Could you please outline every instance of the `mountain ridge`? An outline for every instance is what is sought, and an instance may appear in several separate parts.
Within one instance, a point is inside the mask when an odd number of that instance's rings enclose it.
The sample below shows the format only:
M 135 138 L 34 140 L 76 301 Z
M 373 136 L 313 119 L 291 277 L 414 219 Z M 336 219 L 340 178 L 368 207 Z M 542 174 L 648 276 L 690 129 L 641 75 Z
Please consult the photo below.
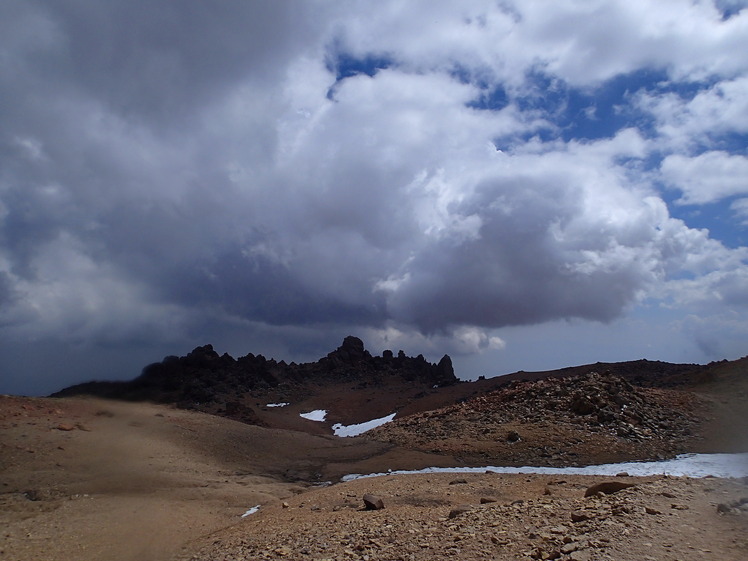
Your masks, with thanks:
M 396 354 L 386 349 L 381 356 L 373 356 L 358 337 L 347 336 L 340 346 L 315 362 L 295 364 L 250 353 L 236 359 L 225 353 L 220 356 L 210 344 L 199 346 L 183 357 L 167 356 L 161 361 L 146 366 L 137 378 L 123 382 L 88 382 L 71 386 L 55 393 L 52 397 L 87 395 L 112 399 L 173 404 L 180 408 L 196 410 L 259 426 L 297 430 L 317 434 L 331 434 L 333 423 L 356 424 L 396 413 L 399 418 L 456 404 L 505 388 L 512 383 L 580 377 L 592 372 L 619 377 L 638 387 L 691 391 L 695 389 L 729 393 L 733 387 L 743 387 L 748 369 L 748 357 L 732 361 L 719 361 L 706 364 L 677 364 L 643 359 L 614 363 L 597 363 L 536 372 L 521 371 L 467 382 L 456 377 L 450 356 L 445 354 L 437 364 L 430 363 L 421 355 L 410 357 L 401 350 Z M 313 410 L 324 410 L 329 413 L 323 423 L 303 419 L 298 415 Z M 278 403 L 288 404 L 283 407 L 269 407 Z

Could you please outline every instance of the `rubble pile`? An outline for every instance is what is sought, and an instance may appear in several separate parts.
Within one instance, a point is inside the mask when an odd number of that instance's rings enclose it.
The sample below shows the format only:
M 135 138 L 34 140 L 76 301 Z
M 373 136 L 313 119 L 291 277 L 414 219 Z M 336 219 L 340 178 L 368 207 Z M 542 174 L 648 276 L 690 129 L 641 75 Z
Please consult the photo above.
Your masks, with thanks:
M 570 378 L 552 378 L 531 382 L 513 382 L 508 387 L 474 399 L 455 408 L 466 407 L 493 420 L 506 422 L 519 420 L 526 423 L 550 421 L 585 425 L 588 429 L 597 430 L 604 429 L 620 437 L 632 440 L 643 440 L 656 435 L 660 437 L 670 436 L 675 437 L 689 434 L 691 427 L 699 420 L 694 416 L 673 405 L 688 405 L 688 403 L 673 403 L 674 400 L 689 402 L 692 396 L 651 389 L 638 388 L 621 378 L 613 375 L 591 372 L 581 376 Z
M 579 376 L 526 381 L 513 381 L 503 388 L 448 407 L 405 417 L 371 431 L 370 437 L 421 450 L 449 452 L 463 458 L 478 454 L 510 463 L 535 462 L 548 465 L 567 465 L 576 463 L 578 458 L 599 458 L 602 462 L 617 458 L 654 459 L 680 453 L 681 444 L 692 437 L 702 419 L 700 400 L 693 394 L 669 390 L 637 387 L 620 377 L 606 373 L 591 372 Z

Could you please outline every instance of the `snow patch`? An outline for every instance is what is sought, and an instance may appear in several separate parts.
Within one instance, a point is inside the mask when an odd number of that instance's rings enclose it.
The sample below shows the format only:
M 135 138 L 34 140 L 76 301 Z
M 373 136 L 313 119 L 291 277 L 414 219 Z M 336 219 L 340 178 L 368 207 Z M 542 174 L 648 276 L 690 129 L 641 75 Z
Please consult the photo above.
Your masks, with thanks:
M 283 402 L 279 403 L 270 403 L 266 404 L 266 407 L 276 408 L 277 407 L 284 407 L 290 405 L 290 403 L 286 402 Z
M 446 468 L 432 467 L 413 471 L 401 470 L 370 474 L 350 474 L 343 477 L 341 481 L 349 481 L 361 478 L 391 475 L 429 473 L 484 473 L 488 471 L 499 473 L 506 473 L 568 475 L 601 475 L 612 476 L 624 471 L 633 476 L 669 475 L 674 476 L 701 477 L 711 476 L 728 478 L 748 477 L 748 453 L 736 454 L 682 454 L 671 460 L 644 462 L 630 462 L 561 468 L 524 466 L 520 467 L 503 467 L 491 466 L 472 468 L 464 467 Z
M 301 417 L 309 420 L 321 422 L 325 420 L 327 414 L 327 410 L 316 410 L 309 412 L 300 414 Z
M 335 435 L 341 437 L 351 437 L 359 435 L 393 420 L 396 414 L 394 413 L 383 417 L 358 424 L 348 425 L 344 425 L 337 423 L 332 426 L 332 429 Z
M 243 514 L 241 516 L 242 518 L 246 517 L 255 513 L 260 509 L 260 505 L 257 505 L 249 509 Z

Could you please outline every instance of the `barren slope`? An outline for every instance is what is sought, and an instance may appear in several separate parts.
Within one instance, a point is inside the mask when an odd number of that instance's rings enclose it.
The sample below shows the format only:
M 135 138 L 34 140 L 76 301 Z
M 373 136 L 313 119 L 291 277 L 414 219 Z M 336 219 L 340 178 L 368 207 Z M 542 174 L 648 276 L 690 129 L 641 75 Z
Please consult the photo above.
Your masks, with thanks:
M 0 396 L 0 552 L 0 559 L 27 560 L 153 560 L 169 558 L 186 540 L 237 522 L 241 514 L 254 505 L 274 502 L 304 490 L 314 481 L 334 479 L 353 471 L 377 471 L 398 465 L 406 469 L 435 464 L 448 465 L 455 460 L 407 452 L 401 454 L 388 445 L 361 439 L 346 439 L 250 426 L 218 417 L 151 404 L 118 402 L 95 399 L 35 399 Z

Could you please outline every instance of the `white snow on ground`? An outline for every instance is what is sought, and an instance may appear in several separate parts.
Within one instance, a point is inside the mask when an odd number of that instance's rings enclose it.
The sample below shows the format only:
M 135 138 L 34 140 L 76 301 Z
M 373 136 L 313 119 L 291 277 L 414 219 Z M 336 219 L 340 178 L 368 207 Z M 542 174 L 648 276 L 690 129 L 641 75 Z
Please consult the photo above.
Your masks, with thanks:
M 621 472 L 626 472 L 632 476 L 644 476 L 665 474 L 675 476 L 702 477 L 708 476 L 723 477 L 748 477 L 748 452 L 738 454 L 684 454 L 670 460 L 647 462 L 631 462 L 574 467 L 557 468 L 547 467 L 500 467 L 492 466 L 473 468 L 458 467 L 454 468 L 443 468 L 433 467 L 412 471 L 392 471 L 365 475 L 359 474 L 351 474 L 343 477 L 341 481 L 348 481 L 360 478 L 388 475 L 425 473 L 482 473 L 489 471 L 500 473 L 546 474 L 561 475 L 565 474 L 592 475 L 614 475 Z
M 393 420 L 396 414 L 394 413 L 390 415 L 362 423 L 345 426 L 339 423 L 333 425 L 332 429 L 335 435 L 341 437 L 351 437 L 356 436 Z
M 309 420 L 316 421 L 320 421 L 320 422 L 325 420 L 327 414 L 327 410 L 316 410 L 309 412 L 300 414 L 301 417 Z
M 240 516 L 243 518 L 250 515 L 255 513 L 260 509 L 260 505 L 257 505 L 249 509 L 243 514 Z
M 270 403 L 266 404 L 266 407 L 272 407 L 270 408 L 280 407 L 284 407 L 290 404 L 291 403 L 286 402 L 282 402 L 280 403 Z

